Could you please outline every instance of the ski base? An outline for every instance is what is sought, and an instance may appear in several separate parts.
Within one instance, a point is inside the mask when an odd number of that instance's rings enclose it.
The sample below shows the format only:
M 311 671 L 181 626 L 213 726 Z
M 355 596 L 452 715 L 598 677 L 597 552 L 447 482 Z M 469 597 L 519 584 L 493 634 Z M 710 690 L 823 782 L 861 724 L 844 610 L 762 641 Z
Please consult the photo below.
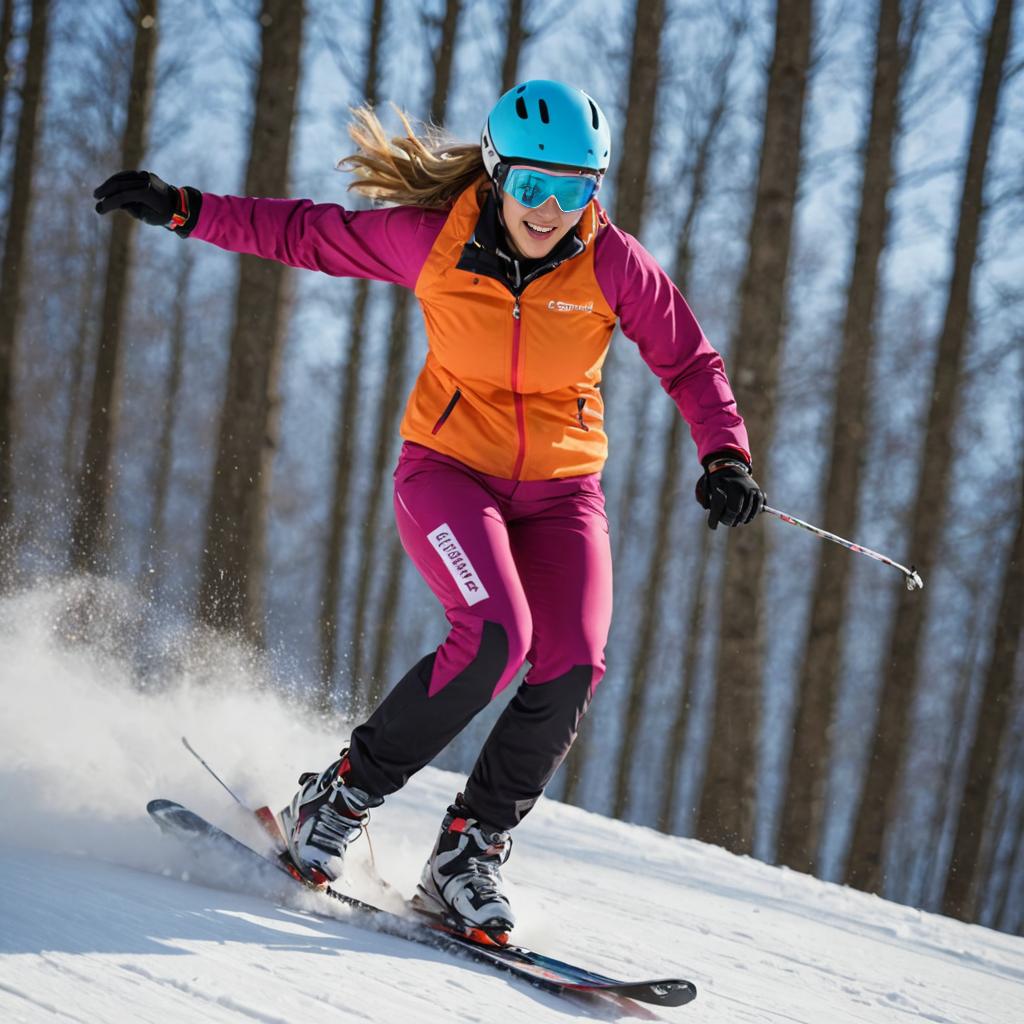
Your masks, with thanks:
M 173 800 L 157 799 L 147 804 L 147 811 L 162 830 L 187 841 L 205 843 L 261 870 L 271 867 L 277 870 L 293 884 L 322 894 L 350 908 L 354 913 L 377 929 L 392 935 L 468 957 L 479 963 L 486 963 L 543 989 L 558 994 L 610 998 L 619 1003 L 628 1000 L 668 1007 L 684 1006 L 696 997 L 696 989 L 692 982 L 680 979 L 662 979 L 627 981 L 607 977 L 513 944 L 482 944 L 454 929 L 442 919 L 423 916 L 411 919 L 380 908 L 330 887 L 314 887 L 285 862 L 286 855 L 262 854 Z

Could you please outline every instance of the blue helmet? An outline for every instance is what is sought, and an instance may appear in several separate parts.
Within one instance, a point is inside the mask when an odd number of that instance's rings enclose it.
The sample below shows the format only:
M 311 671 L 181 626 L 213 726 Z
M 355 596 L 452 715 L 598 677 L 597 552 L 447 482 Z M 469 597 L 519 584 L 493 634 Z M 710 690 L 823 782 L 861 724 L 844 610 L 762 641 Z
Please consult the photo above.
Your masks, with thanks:
M 488 116 L 482 132 L 481 145 L 486 170 L 493 179 L 497 165 L 521 160 L 532 164 L 568 166 L 603 174 L 609 164 L 611 140 L 607 120 L 595 101 L 585 92 L 560 82 L 551 80 L 531 80 L 516 86 L 501 97 Z

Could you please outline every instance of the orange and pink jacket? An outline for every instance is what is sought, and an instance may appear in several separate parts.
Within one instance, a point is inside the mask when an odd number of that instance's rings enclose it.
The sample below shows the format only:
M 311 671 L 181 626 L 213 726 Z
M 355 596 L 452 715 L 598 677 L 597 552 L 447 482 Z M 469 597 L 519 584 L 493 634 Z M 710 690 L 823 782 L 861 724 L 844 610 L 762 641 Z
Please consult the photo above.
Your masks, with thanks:
M 241 198 L 204 193 L 200 215 L 192 235 L 223 248 L 333 275 L 391 282 L 414 290 L 424 315 L 429 350 L 407 404 L 401 427 L 402 437 L 455 458 L 481 472 L 513 480 L 552 479 L 600 472 L 608 454 L 599 384 L 602 368 L 617 321 L 675 402 L 689 426 L 700 458 L 723 449 L 737 449 L 750 461 L 747 436 L 719 354 L 712 347 L 676 286 L 636 239 L 614 226 L 596 200 L 587 207 L 576 230 L 582 245 L 579 253 L 526 285 L 517 299 L 503 281 L 458 267 L 465 248 L 473 243 L 482 194 L 471 186 L 445 211 L 406 206 L 360 211 L 304 200 Z

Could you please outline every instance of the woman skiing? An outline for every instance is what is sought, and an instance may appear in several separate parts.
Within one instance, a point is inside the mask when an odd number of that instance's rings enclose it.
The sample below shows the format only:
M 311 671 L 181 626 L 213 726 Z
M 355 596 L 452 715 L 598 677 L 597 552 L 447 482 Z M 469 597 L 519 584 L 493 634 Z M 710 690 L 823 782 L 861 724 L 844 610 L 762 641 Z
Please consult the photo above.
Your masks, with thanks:
M 617 321 L 689 423 L 704 469 L 696 490 L 712 526 L 750 523 L 765 500 L 751 473 L 747 436 L 720 359 L 670 279 L 638 241 L 613 226 L 596 197 L 609 163 L 610 133 L 603 113 L 591 96 L 560 82 L 534 79 L 512 89 L 491 109 L 479 145 L 454 144 L 433 135 L 389 139 L 371 109 L 360 108 L 351 130 L 359 151 L 344 162 L 358 177 L 351 188 L 393 205 L 362 212 L 304 200 L 225 197 L 167 185 L 149 172 L 121 172 L 96 189 L 97 212 L 117 210 L 228 249 L 334 275 L 382 279 L 414 290 L 423 310 L 429 350 L 401 422 L 404 444 L 395 474 L 395 515 L 403 546 L 445 609 L 451 629 L 439 647 L 414 665 L 352 736 L 341 756 L 319 774 L 307 773 L 282 819 L 292 860 L 305 878 L 319 885 L 338 878 L 347 846 L 363 831 L 371 809 L 433 759 L 529 662 L 529 673 L 491 731 L 463 790 L 448 809 L 419 885 L 416 903 L 483 941 L 503 941 L 515 922 L 499 872 L 510 851 L 509 832 L 530 810 L 567 753 L 601 676 L 611 614 L 611 557 L 600 472 L 608 453 L 600 391 L 601 368 Z

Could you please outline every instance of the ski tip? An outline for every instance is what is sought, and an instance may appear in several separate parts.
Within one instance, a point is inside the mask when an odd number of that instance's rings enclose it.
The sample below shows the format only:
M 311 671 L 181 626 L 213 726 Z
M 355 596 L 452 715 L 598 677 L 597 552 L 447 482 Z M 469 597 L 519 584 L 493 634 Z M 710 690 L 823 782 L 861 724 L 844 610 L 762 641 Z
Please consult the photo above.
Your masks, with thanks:
M 176 801 L 160 798 L 151 800 L 146 805 L 147 812 L 151 819 L 165 832 L 174 831 L 176 827 L 180 829 L 183 823 L 192 813 Z
M 652 987 L 653 993 L 658 996 L 660 1005 L 669 1006 L 681 1006 L 692 1002 L 697 997 L 697 988 L 692 982 L 679 980 L 662 983 L 655 983 Z
M 664 1007 L 677 1007 L 687 1005 L 697 997 L 697 988 L 692 982 L 680 979 L 658 979 L 649 981 L 635 982 L 617 982 L 601 986 L 595 986 L 584 984 L 577 986 L 577 990 L 606 993 L 648 1004 Z
M 696 999 L 697 993 L 697 988 L 691 981 L 674 980 L 657 981 L 650 984 L 650 994 L 654 997 L 659 1005 L 673 1007 L 686 1005 Z

